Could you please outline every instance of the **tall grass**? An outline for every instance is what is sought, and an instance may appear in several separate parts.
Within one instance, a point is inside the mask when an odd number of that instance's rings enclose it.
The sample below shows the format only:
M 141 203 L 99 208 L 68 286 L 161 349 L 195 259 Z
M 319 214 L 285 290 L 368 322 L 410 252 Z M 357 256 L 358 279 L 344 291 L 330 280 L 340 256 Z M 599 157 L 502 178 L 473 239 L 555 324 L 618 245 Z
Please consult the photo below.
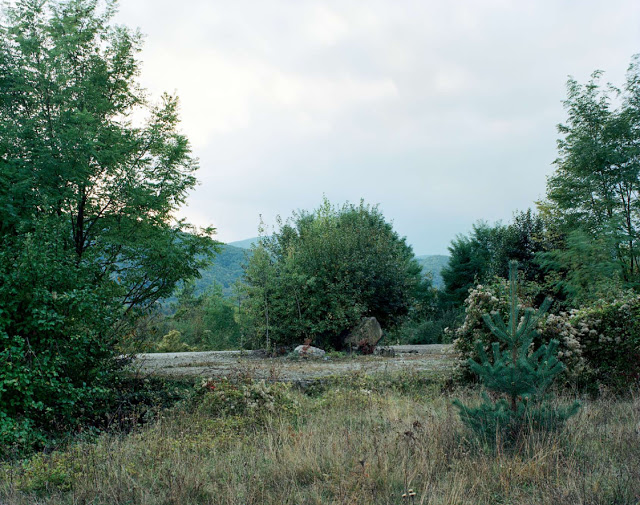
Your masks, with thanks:
M 477 444 L 460 423 L 450 397 L 463 397 L 465 402 L 481 401 L 478 391 L 467 390 L 449 392 L 413 379 L 374 379 L 356 376 L 333 383 L 312 394 L 289 390 L 288 404 L 296 403 L 298 408 L 275 413 L 210 416 L 198 404 L 168 412 L 152 425 L 126 435 L 103 436 L 96 443 L 79 443 L 62 451 L 39 455 L 23 462 L 5 463 L 0 472 L 0 502 L 10 504 L 230 504 L 533 504 L 636 504 L 640 502 L 640 398 L 584 400 L 583 407 L 560 434 L 529 433 L 514 451 Z

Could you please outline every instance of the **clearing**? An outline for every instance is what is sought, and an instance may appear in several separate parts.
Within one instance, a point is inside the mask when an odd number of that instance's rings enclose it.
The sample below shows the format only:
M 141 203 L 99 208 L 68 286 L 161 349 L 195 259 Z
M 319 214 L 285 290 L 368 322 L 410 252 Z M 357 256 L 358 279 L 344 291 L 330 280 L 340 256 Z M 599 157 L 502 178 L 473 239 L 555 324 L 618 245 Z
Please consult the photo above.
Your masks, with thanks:
M 224 351 L 140 354 L 132 365 L 138 373 L 178 376 L 226 377 L 248 376 L 257 379 L 293 382 L 304 382 L 321 378 L 359 372 L 370 374 L 381 372 L 392 372 L 401 370 L 422 371 L 450 371 L 456 358 L 451 345 L 433 344 L 431 345 L 410 345 L 390 346 L 395 352 L 395 356 L 364 356 L 356 355 L 336 357 L 330 356 L 313 359 L 281 357 L 274 358 L 266 357 L 262 351 Z

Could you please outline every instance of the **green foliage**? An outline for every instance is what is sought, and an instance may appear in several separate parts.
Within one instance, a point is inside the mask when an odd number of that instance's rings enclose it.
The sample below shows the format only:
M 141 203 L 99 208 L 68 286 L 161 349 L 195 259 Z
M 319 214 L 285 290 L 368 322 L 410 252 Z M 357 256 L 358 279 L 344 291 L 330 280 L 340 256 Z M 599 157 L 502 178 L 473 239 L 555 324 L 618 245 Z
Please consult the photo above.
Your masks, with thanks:
M 479 254 L 476 241 L 469 237 L 459 236 L 453 240 L 449 248 L 450 254 L 450 259 L 448 265 L 442 270 L 441 274 L 443 278 L 446 296 L 449 302 L 455 306 L 463 303 L 467 296 L 469 290 L 476 282 L 478 278 L 486 275 L 486 264 L 488 261 L 486 254 Z
M 196 161 L 192 157 L 187 139 L 178 132 L 177 99 L 166 94 L 159 105 L 150 105 L 136 81 L 140 66 L 135 57 L 140 48 L 141 35 L 122 27 L 109 26 L 115 5 L 110 1 L 102 11 L 90 0 L 63 2 L 26 0 L 6 9 L 0 28 L 0 204 L 0 354 L 0 414 L 2 425 L 0 446 L 27 445 L 42 438 L 44 432 L 70 429 L 91 411 L 99 410 L 114 380 L 116 345 L 140 310 L 169 295 L 179 280 L 198 275 L 211 253 L 210 229 L 199 232 L 173 216 L 195 184 Z M 143 126 L 132 126 L 133 114 L 146 113 L 148 120 Z
M 163 352 L 201 351 L 235 349 L 242 346 L 241 328 L 237 320 L 238 307 L 235 300 L 224 297 L 220 284 L 214 284 L 198 294 L 197 282 L 187 281 L 178 289 L 170 301 L 157 306 L 144 318 L 139 321 L 136 330 L 138 348 L 146 346 L 152 351 Z
M 640 383 L 640 297 L 636 295 L 628 295 L 621 299 L 610 301 L 601 300 L 593 306 L 574 311 L 568 316 L 576 337 L 582 345 L 584 357 L 594 375 L 594 382 L 612 387 L 616 390 L 624 392 Z
M 571 307 L 588 306 L 603 298 L 612 298 L 623 291 L 625 286 L 620 268 L 620 263 L 616 261 L 612 252 L 616 247 L 610 236 L 592 236 L 579 228 L 568 233 L 564 238 L 564 242 L 561 247 L 539 254 L 540 265 L 550 273 L 544 278 L 549 288 L 562 294 L 566 298 L 565 305 Z
M 220 247 L 210 266 L 205 268 L 200 271 L 201 277 L 195 281 L 195 293 L 200 294 L 210 289 L 215 285 L 220 285 L 224 297 L 231 298 L 235 295 L 233 287 L 235 283 L 242 279 L 244 272 L 243 265 L 248 261 L 251 251 L 232 246 L 227 244 Z
M 220 350 L 237 348 L 240 337 L 240 329 L 235 318 L 235 309 L 232 301 L 224 297 L 220 285 L 214 285 L 199 295 L 195 296 L 195 287 L 193 283 L 187 283 L 179 292 L 174 314 L 167 322 L 167 326 L 180 331 L 185 342 L 199 350 Z
M 610 86 L 602 87 L 599 82 L 602 72 L 594 72 L 589 83 L 583 86 L 571 78 L 568 83 L 568 96 L 564 103 L 568 113 L 567 123 L 559 126 L 559 132 L 564 136 L 558 141 L 559 156 L 555 163 L 558 170 L 548 179 L 547 201 L 540 205 L 553 219 L 560 232 L 570 237 L 575 242 L 568 244 L 566 254 L 552 258 L 565 264 L 562 268 L 570 273 L 592 239 L 598 255 L 589 262 L 593 265 L 599 263 L 615 273 L 626 286 L 638 286 L 640 279 L 640 252 L 639 248 L 640 228 L 640 152 L 638 147 L 640 139 L 640 60 L 636 55 L 629 68 L 625 85 L 621 90 Z M 584 284 L 575 278 L 568 281 L 569 289 L 579 293 Z M 577 275 L 583 278 L 591 273 L 584 270 Z M 569 235 L 579 229 L 581 236 Z
M 462 314 L 460 310 L 452 308 L 441 307 L 437 307 L 429 316 L 413 315 L 394 331 L 390 333 L 388 342 L 395 343 L 417 345 L 443 343 L 451 343 L 452 329 L 458 326 Z
M 497 341 L 503 350 L 507 346 L 495 336 L 483 320 L 484 314 L 497 313 L 504 318 L 509 317 L 510 310 L 509 301 L 506 295 L 509 289 L 506 280 L 497 277 L 492 283 L 478 285 L 471 289 L 464 305 L 464 320 L 458 327 L 450 326 L 447 333 L 460 357 L 460 373 L 466 379 L 472 377 L 469 361 L 482 361 L 477 344 L 481 342 L 484 352 L 490 352 L 492 345 Z M 573 382 L 581 381 L 586 371 L 582 350 L 578 337 L 568 319 L 568 313 L 557 314 L 547 313 L 538 322 L 533 339 L 533 345 L 536 349 L 545 342 L 555 339 L 559 342 L 558 357 L 567 367 L 566 377 Z M 538 298 L 539 288 L 535 283 L 521 282 L 517 287 L 522 306 L 529 307 L 534 306 L 534 300 Z
M 550 298 L 536 311 L 530 308 L 525 310 L 521 319 L 517 293 L 517 262 L 511 262 L 510 267 L 510 291 L 508 324 L 497 311 L 483 314 L 483 321 L 499 341 L 491 344 L 491 359 L 486 353 L 482 342 L 476 343 L 480 361 L 469 360 L 470 369 L 476 373 L 487 388 L 500 398 L 493 402 L 487 394 L 479 407 L 468 406 L 459 401 L 455 402 L 463 421 L 472 431 L 486 440 L 495 442 L 497 438 L 506 443 L 514 442 L 526 427 L 537 429 L 558 429 L 566 419 L 577 412 L 578 404 L 565 408 L 551 409 L 544 401 L 544 394 L 553 381 L 566 368 L 557 358 L 558 341 L 554 340 L 531 351 L 537 325 L 551 304 Z
M 162 337 L 161 341 L 156 345 L 156 350 L 161 353 L 184 352 L 193 351 L 193 348 L 191 347 L 183 341 L 180 332 L 176 330 L 172 330 Z
M 508 265 L 513 259 L 521 264 L 525 280 L 539 282 L 542 278 L 542 270 L 536 259 L 536 255 L 549 248 L 543 217 L 528 211 L 515 213 L 512 222 L 507 225 L 497 223 L 492 226 L 482 222 L 475 224 L 472 231 L 468 236 L 460 235 L 454 240 L 449 248 L 451 255 L 449 264 L 441 271 L 444 283 L 444 300 L 455 307 L 460 307 L 467 297 L 470 288 L 479 283 L 487 283 L 497 276 L 504 278 L 508 278 Z
M 291 384 L 278 382 L 270 384 L 263 381 L 246 380 L 238 382 L 233 382 L 226 379 L 217 380 L 211 379 L 204 379 L 200 386 L 200 394 L 197 398 L 199 412 L 209 416 L 249 416 L 255 421 L 259 421 L 270 415 L 296 415 L 299 411 L 298 403 L 290 392 Z
M 313 213 L 299 211 L 273 235 L 261 239 L 260 246 L 255 249 L 246 271 L 248 287 L 247 319 L 253 324 L 253 332 L 259 344 L 286 345 L 310 339 L 318 345 L 339 348 L 342 344 L 340 336 L 353 327 L 363 316 L 375 316 L 384 328 L 392 328 L 410 311 L 421 276 L 421 270 L 414 258 L 411 248 L 393 230 L 376 207 L 347 204 L 335 208 L 326 199 L 322 206 Z

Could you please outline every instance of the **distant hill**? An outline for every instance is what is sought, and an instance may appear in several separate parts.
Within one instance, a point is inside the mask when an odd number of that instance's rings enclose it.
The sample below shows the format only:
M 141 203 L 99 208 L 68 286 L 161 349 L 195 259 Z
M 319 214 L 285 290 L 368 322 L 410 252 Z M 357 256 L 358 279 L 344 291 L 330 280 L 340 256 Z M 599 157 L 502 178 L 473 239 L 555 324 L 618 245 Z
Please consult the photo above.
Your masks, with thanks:
M 229 243 L 221 247 L 221 252 L 214 257 L 212 266 L 200 272 L 202 277 L 196 281 L 196 293 L 200 293 L 215 283 L 221 285 L 223 294 L 228 297 L 233 296 L 232 287 L 236 280 L 242 278 L 243 272 L 243 266 L 248 260 L 251 254 L 249 247 L 259 239 L 255 237 L 244 240 Z M 442 255 L 425 255 L 416 257 L 425 272 L 431 272 L 434 286 L 440 290 L 443 286 L 443 282 L 440 273 L 443 267 L 447 265 L 449 257 Z
M 259 239 L 259 237 L 252 237 L 254 238 L 250 238 L 238 241 L 232 242 L 230 242 L 226 245 L 231 246 L 243 249 L 249 249 L 252 245 L 256 244 Z
M 441 289 L 445 286 L 441 275 L 441 270 L 449 263 L 449 256 L 443 255 L 423 255 L 416 257 L 422 268 L 425 273 L 431 273 L 434 287 Z
M 243 265 L 247 262 L 251 252 L 245 248 L 237 247 L 228 244 L 221 246 L 221 252 L 215 256 L 211 266 L 201 271 L 201 278 L 196 280 L 196 293 L 200 293 L 215 283 L 221 285 L 223 294 L 228 297 L 233 296 L 232 287 L 236 280 L 241 278 L 243 274 Z

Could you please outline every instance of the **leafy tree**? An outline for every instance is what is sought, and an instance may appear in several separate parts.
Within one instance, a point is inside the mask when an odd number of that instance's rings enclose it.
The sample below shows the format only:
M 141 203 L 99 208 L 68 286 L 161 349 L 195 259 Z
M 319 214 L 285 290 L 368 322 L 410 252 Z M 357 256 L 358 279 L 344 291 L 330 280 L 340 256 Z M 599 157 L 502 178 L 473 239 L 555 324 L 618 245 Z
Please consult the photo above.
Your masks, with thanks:
M 375 316 L 385 328 L 393 327 L 408 313 L 421 279 L 421 270 L 405 240 L 400 238 L 375 206 L 346 204 L 341 207 L 334 207 L 325 199 L 323 205 L 312 213 L 304 211 L 297 212 L 271 236 L 262 238 L 249 263 L 246 276 L 249 287 L 248 313 L 254 314 L 257 334 L 264 339 L 268 330 L 270 340 L 277 344 L 288 344 L 310 339 L 321 345 L 341 346 L 341 335 L 350 329 L 364 316 Z
M 203 293 L 195 295 L 195 284 L 191 282 L 186 284 L 179 293 L 175 314 L 168 320 L 168 327 L 179 332 L 184 342 L 198 350 L 219 350 L 235 348 L 239 342 L 239 327 L 235 319 L 235 309 L 232 301 L 224 297 L 220 285 L 215 284 Z
M 541 266 L 549 272 L 545 277 L 545 289 L 556 291 L 565 298 L 564 305 L 570 308 L 589 305 L 601 299 L 612 299 L 625 290 L 625 284 L 623 280 L 619 263 L 613 259 L 612 253 L 617 245 L 610 235 L 593 236 L 579 228 L 568 233 L 564 238 L 560 247 L 541 253 L 539 259 Z
M 517 261 L 522 271 L 523 279 L 532 282 L 541 282 L 545 274 L 538 261 L 538 255 L 552 247 L 552 243 L 548 234 L 548 226 L 542 215 L 534 213 L 531 209 L 514 213 L 512 221 L 504 229 L 496 261 L 495 274 L 505 279 L 509 279 L 509 265 L 511 261 Z
M 550 298 L 536 311 L 527 309 L 521 319 L 517 293 L 517 262 L 510 263 L 510 309 L 507 325 L 498 312 L 483 315 L 484 322 L 499 340 L 491 345 L 492 357 L 488 356 L 482 343 L 477 342 L 477 351 L 480 357 L 480 363 L 470 358 L 469 365 L 489 390 L 501 397 L 493 402 L 485 392 L 484 403 L 477 407 L 466 406 L 460 401 L 455 402 L 464 423 L 485 440 L 495 441 L 498 436 L 505 442 L 514 442 L 526 426 L 545 429 L 554 429 L 560 427 L 568 417 L 576 413 L 578 407 L 577 403 L 568 408 L 554 408 L 544 401 L 544 394 L 553 381 L 566 367 L 557 359 L 558 340 L 553 340 L 531 352 L 530 348 L 536 335 L 536 326 L 551 304 Z
M 258 346 L 265 344 L 267 349 L 271 349 L 272 332 L 273 326 L 274 298 L 278 292 L 276 285 L 277 280 L 275 263 L 265 246 L 261 244 L 252 248 L 252 256 L 245 268 L 246 293 L 248 300 L 245 306 L 243 326 L 251 329 L 252 336 L 251 343 Z
M 564 136 L 558 141 L 559 156 L 555 163 L 558 170 L 548 179 L 547 200 L 541 204 L 543 210 L 553 216 L 561 230 L 567 235 L 578 229 L 583 235 L 611 245 L 605 261 L 616 267 L 622 280 L 628 285 L 637 286 L 640 280 L 640 60 L 637 55 L 632 61 L 624 88 L 617 89 L 610 85 L 604 89 L 599 82 L 602 72 L 595 72 L 588 84 L 582 85 L 573 79 L 568 80 L 568 95 L 564 104 L 568 114 L 567 122 L 559 126 L 559 132 Z
M 441 273 L 444 283 L 444 299 L 455 306 L 461 306 L 468 294 L 469 288 L 473 286 L 479 278 L 485 276 L 486 268 L 486 258 L 482 255 L 478 254 L 477 243 L 470 237 L 461 235 L 454 239 L 449 247 L 450 257 L 448 265 L 443 269 Z
M 508 278 L 509 262 L 513 260 L 519 261 L 522 266 L 525 279 L 529 281 L 542 282 L 543 272 L 537 260 L 537 255 L 549 248 L 545 223 L 541 216 L 528 211 L 515 213 L 512 221 L 506 225 L 499 223 L 492 225 L 482 222 L 476 223 L 468 236 L 460 235 L 454 240 L 449 248 L 450 254 L 449 264 L 443 269 L 442 274 L 445 286 L 443 300 L 456 307 L 461 307 L 470 289 L 478 283 L 486 283 L 496 276 Z
M 179 280 L 197 275 L 210 253 L 212 228 L 198 232 L 185 222 L 175 220 L 175 213 L 195 184 L 196 160 L 192 158 L 187 138 L 178 132 L 177 99 L 166 94 L 159 105 L 151 105 L 136 82 L 141 35 L 125 28 L 109 25 L 116 4 L 109 0 L 102 11 L 95 0 L 46 1 L 23 0 L 6 9 L 0 28 L 0 281 L 0 443 L 31 443 L 38 430 L 64 427 L 98 407 L 111 384 L 117 340 L 127 332 L 127 321 L 157 300 L 170 294 Z M 149 116 L 144 124 L 133 124 L 141 111 Z

